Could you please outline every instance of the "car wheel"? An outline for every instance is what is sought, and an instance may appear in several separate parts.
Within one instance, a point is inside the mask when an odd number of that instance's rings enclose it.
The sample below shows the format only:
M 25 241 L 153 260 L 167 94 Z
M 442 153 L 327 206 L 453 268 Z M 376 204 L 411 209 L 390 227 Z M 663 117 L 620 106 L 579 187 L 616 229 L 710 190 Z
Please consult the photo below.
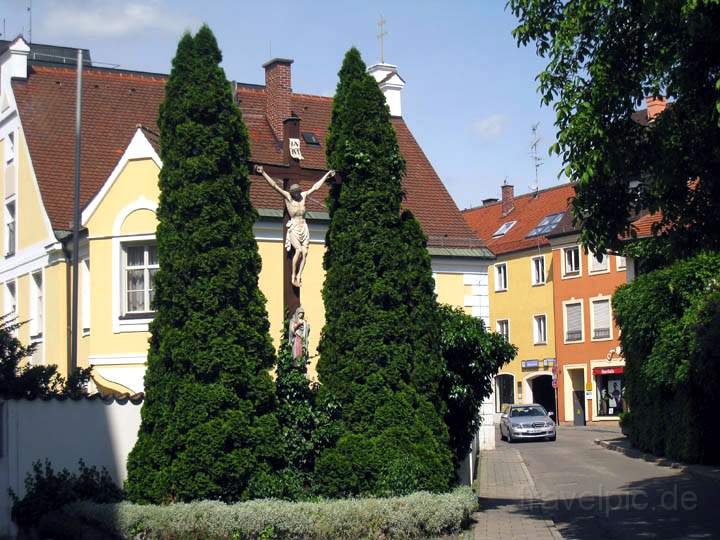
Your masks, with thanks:
M 510 430 L 508 430 L 508 433 L 506 438 L 507 442 L 511 444 L 515 442 L 515 440 L 512 436 Z
M 549 441 L 556 441 L 556 434 L 548 438 Z

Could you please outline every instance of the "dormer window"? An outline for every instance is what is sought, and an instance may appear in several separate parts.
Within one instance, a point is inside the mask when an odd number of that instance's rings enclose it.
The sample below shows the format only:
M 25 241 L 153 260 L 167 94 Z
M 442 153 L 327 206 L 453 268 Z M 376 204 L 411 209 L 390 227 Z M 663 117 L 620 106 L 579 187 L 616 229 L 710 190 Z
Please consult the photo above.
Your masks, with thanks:
M 493 234 L 493 238 L 501 237 L 505 235 L 516 223 L 516 221 L 509 221 L 500 226 L 497 231 Z

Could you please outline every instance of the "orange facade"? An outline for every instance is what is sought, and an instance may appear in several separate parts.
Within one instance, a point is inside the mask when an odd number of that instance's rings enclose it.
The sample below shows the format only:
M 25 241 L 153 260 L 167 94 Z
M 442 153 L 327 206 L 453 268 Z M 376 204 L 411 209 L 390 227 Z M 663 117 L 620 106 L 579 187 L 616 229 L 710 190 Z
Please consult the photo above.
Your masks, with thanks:
M 551 238 L 554 279 L 554 315 L 556 327 L 555 338 L 557 365 L 557 380 L 558 420 L 562 422 L 575 422 L 616 419 L 624 407 L 623 376 L 624 361 L 619 344 L 619 330 L 612 315 L 612 296 L 617 287 L 626 282 L 625 259 L 612 255 L 607 255 L 600 261 L 581 247 L 576 233 Z

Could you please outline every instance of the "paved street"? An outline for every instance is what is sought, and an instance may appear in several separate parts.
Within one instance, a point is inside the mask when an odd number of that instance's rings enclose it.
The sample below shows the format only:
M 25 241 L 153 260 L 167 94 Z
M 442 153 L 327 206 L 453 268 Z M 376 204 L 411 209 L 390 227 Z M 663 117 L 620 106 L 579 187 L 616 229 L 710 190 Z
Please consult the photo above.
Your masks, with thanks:
M 720 538 L 720 482 L 693 476 L 688 473 L 635 459 L 603 448 L 593 443 L 594 439 L 618 437 L 617 428 L 593 426 L 582 428 L 560 427 L 557 442 L 524 442 L 511 445 L 498 439 L 497 444 L 501 453 L 510 449 L 518 451 L 534 481 L 536 493 L 541 498 L 545 514 L 551 516 L 564 538 L 593 539 L 656 538 L 660 539 L 691 538 Z M 520 508 L 520 512 L 537 515 L 536 507 L 529 510 Z

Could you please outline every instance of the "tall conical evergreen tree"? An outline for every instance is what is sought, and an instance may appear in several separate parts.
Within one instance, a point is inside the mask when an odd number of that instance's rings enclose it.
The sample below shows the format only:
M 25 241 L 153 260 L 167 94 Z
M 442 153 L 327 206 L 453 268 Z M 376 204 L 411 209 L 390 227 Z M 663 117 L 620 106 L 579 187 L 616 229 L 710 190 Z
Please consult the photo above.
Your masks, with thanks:
M 274 361 L 264 297 L 257 286 L 261 263 L 252 229 L 257 215 L 250 201 L 248 172 L 249 144 L 247 131 L 223 70 L 219 66 L 222 57 L 210 28 L 203 26 L 194 37 L 186 32 L 179 44 L 159 116 L 162 164 L 157 239 L 160 268 L 155 279 L 155 310 L 145 383 L 146 396 L 138 440 L 128 459 L 127 494 L 136 502 L 160 502 L 206 498 L 230 501 L 275 494 L 268 487 L 282 460 L 273 386 L 268 372 Z
M 324 301 L 326 312 L 318 369 L 324 397 L 341 404 L 341 434 L 335 447 L 324 451 L 317 461 L 316 476 L 321 492 L 327 495 L 402 493 L 418 489 L 447 490 L 453 474 L 447 427 L 443 421 L 444 405 L 437 390 L 442 368 L 439 318 L 426 239 L 418 223 L 409 211 L 400 211 L 403 197 L 401 182 L 405 168 L 386 102 L 375 80 L 369 76 L 358 51 L 353 47 L 346 55 L 339 76 L 327 146 L 327 163 L 341 174 L 342 184 L 332 188 L 328 203 L 331 221 L 326 238 Z

